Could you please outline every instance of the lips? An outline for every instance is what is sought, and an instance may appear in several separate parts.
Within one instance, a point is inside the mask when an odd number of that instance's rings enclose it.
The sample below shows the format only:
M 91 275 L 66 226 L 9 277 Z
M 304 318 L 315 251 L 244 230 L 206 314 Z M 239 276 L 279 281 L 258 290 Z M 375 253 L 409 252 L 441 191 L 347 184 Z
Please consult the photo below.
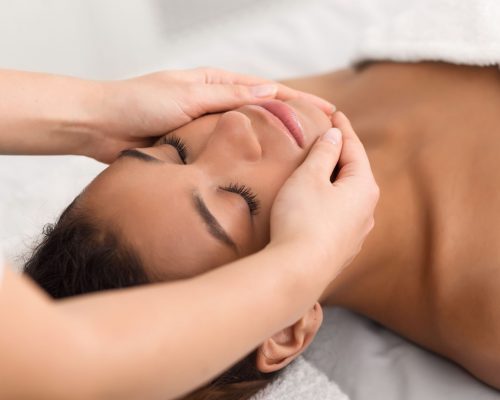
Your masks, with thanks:
M 271 113 L 278 119 L 279 119 L 288 131 L 299 147 L 304 148 L 305 139 L 303 130 L 299 120 L 294 110 L 284 102 L 274 100 L 261 104 L 260 106 Z

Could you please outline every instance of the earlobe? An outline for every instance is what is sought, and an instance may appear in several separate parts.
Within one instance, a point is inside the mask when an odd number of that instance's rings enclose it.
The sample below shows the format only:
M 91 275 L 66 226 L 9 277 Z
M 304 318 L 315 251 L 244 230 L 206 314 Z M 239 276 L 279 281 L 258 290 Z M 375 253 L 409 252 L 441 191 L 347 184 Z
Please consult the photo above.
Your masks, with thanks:
M 320 303 L 316 303 L 305 315 L 294 324 L 280 331 L 264 342 L 257 350 L 256 365 L 259 371 L 266 373 L 273 372 L 283 368 L 301 354 L 308 346 L 312 341 L 322 323 L 323 315 Z

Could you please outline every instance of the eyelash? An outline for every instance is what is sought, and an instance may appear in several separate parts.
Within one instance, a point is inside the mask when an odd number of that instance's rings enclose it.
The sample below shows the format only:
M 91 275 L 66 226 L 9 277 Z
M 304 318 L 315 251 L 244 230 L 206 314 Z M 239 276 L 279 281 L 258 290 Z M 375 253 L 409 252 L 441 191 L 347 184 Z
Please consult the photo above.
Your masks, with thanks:
M 187 148 L 185 144 L 179 137 L 172 135 L 166 135 L 163 139 L 162 144 L 173 146 L 177 151 L 180 158 L 184 165 L 185 163 L 186 165 L 187 152 Z
M 226 191 L 235 193 L 240 195 L 246 202 L 248 206 L 251 216 L 256 215 L 260 207 L 260 203 L 256 195 L 250 188 L 245 185 L 234 183 L 229 184 L 229 185 L 221 187 L 221 189 Z M 177 150 L 179 157 L 184 164 L 186 164 L 187 152 L 187 147 L 183 141 L 178 137 L 170 134 L 163 137 L 162 144 L 173 146 Z
M 249 187 L 235 183 L 232 183 L 226 186 L 220 188 L 226 191 L 236 193 L 243 197 L 247 203 L 251 216 L 256 215 L 260 207 L 260 203 L 256 196 Z

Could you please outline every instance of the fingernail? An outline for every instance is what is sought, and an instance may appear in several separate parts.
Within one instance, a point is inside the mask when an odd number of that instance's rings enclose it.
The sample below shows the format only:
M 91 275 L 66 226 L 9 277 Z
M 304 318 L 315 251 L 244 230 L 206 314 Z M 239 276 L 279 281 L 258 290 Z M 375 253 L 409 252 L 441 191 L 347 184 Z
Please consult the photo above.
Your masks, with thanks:
M 331 107 L 330 114 L 333 114 L 337 109 L 337 107 L 335 105 L 331 104 L 330 105 Z
M 277 86 L 273 84 L 262 84 L 264 85 L 259 85 L 251 87 L 250 86 L 250 91 L 253 96 L 258 97 L 265 97 L 274 96 L 277 92 Z
M 331 128 L 327 130 L 327 131 L 323 136 L 323 140 L 329 141 L 330 142 L 335 145 L 339 144 L 342 136 L 340 129 L 336 128 Z

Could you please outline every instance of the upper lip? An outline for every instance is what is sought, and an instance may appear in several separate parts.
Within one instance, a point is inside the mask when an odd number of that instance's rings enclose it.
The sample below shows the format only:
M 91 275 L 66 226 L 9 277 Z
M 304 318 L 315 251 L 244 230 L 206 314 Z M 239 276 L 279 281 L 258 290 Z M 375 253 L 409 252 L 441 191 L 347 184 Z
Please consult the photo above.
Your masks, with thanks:
M 292 107 L 281 101 L 273 100 L 259 105 L 260 108 L 265 110 L 266 114 L 270 115 L 280 126 L 284 132 L 288 134 L 292 138 L 293 138 L 297 145 L 302 148 L 304 147 L 304 135 L 302 127 L 295 112 Z

